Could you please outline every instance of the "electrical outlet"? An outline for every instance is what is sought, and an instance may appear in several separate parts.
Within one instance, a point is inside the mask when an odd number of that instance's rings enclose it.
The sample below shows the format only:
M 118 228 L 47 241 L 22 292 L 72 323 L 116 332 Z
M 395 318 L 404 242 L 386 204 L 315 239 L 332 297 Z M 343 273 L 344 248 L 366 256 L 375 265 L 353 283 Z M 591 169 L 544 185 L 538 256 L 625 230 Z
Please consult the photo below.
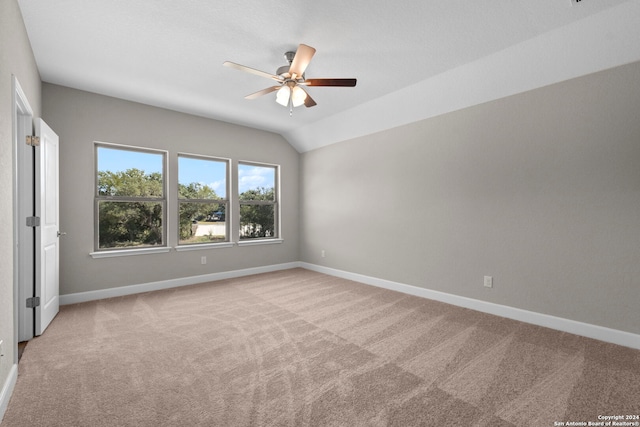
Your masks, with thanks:
M 484 287 L 492 288 L 493 286 L 493 280 L 492 276 L 484 276 Z
M 3 340 L 0 340 L 0 357 L 4 356 L 3 347 Z
M 321 250 L 321 257 L 324 258 L 325 256 L 325 250 L 323 250 L 325 249 Z
M 202 256 L 201 259 L 201 264 L 203 265 L 207 264 L 207 258 L 206 256 Z

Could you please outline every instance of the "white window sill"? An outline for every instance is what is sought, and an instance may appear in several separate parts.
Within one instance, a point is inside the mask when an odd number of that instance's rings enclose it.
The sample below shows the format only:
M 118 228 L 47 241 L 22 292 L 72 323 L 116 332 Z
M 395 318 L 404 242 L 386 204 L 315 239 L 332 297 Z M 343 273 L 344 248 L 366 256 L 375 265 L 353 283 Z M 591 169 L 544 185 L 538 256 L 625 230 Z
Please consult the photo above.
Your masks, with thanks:
M 108 250 L 104 251 L 92 252 L 88 255 L 95 259 L 102 258 L 119 257 L 128 256 L 143 255 L 169 252 L 172 249 L 168 247 L 151 247 L 149 248 L 130 249 L 114 250 Z
M 222 248 L 226 248 L 235 246 L 233 242 L 226 242 L 222 243 L 217 243 L 199 244 L 185 245 L 175 246 L 175 250 L 179 252 L 182 251 L 187 251 L 202 250 Z
M 284 240 L 279 238 L 268 238 L 262 239 L 243 240 L 238 242 L 231 242 L 204 244 L 200 244 L 176 246 L 174 249 L 179 252 L 184 251 L 189 251 L 213 249 L 233 247 L 234 245 L 243 246 L 252 246 L 278 244 L 283 243 Z M 148 248 L 112 250 L 92 252 L 89 255 L 94 259 L 131 256 L 153 254 L 171 252 L 171 247 L 150 247 Z
M 278 244 L 283 243 L 283 239 L 277 238 L 266 238 L 264 239 L 258 239 L 242 240 L 237 243 L 240 246 L 248 246 L 261 245 Z

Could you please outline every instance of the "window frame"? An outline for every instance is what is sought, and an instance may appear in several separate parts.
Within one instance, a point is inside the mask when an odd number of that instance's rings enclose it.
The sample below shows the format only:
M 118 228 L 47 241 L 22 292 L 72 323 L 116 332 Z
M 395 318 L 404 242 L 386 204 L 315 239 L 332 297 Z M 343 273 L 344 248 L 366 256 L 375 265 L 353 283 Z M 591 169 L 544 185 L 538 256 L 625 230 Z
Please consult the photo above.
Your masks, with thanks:
M 167 239 L 168 235 L 167 229 L 168 221 L 168 199 L 167 195 L 168 185 L 168 151 L 143 147 L 111 143 L 106 142 L 94 141 L 94 248 L 93 257 L 102 257 L 117 256 L 124 254 L 165 252 L 170 250 Z M 109 149 L 151 154 L 162 156 L 162 197 L 103 196 L 99 194 L 99 174 L 98 151 L 100 147 Z M 149 202 L 162 204 L 162 245 L 152 245 L 108 248 L 100 248 L 100 230 L 99 215 L 100 203 L 105 201 L 118 202 Z
M 280 186 L 281 166 L 277 164 L 273 164 L 261 162 L 240 160 L 237 164 L 238 181 L 240 180 L 240 166 L 246 166 L 274 168 L 274 201 L 254 200 L 242 201 L 240 195 L 240 186 L 238 182 L 238 187 L 236 194 L 238 209 L 238 222 L 236 230 L 238 241 L 238 245 L 255 245 L 273 243 L 280 243 L 283 241 L 281 229 L 281 191 Z M 242 220 L 241 213 L 241 207 L 244 205 L 274 205 L 274 236 L 267 237 L 247 238 L 243 238 L 241 235 Z
M 177 239 L 176 250 L 183 250 L 196 249 L 210 247 L 229 246 L 231 242 L 230 227 L 232 211 L 230 195 L 231 186 L 230 181 L 231 160 L 227 158 L 189 153 L 177 152 L 177 166 L 178 170 L 176 184 L 176 201 L 177 233 L 176 235 Z M 180 183 L 179 176 L 179 166 L 181 157 L 199 160 L 213 161 L 225 163 L 226 167 L 225 176 L 225 192 L 226 198 L 212 199 L 184 199 L 180 197 L 179 188 Z M 225 204 L 225 240 L 218 242 L 210 242 L 192 243 L 180 244 L 180 205 L 183 203 L 200 203 L 205 204 L 210 203 Z

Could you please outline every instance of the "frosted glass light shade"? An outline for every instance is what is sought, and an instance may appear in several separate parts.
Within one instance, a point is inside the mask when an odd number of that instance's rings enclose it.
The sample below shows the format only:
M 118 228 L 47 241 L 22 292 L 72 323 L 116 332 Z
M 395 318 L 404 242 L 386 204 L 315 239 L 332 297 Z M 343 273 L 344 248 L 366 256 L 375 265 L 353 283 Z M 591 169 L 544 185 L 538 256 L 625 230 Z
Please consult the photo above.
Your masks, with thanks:
M 291 97 L 292 103 L 294 107 L 297 107 L 303 104 L 307 96 L 306 92 L 301 88 L 298 86 L 294 86 L 291 92 Z
M 291 94 L 291 90 L 287 85 L 283 85 L 277 92 L 276 97 L 276 102 L 283 106 L 288 106 L 289 102 L 289 98 Z

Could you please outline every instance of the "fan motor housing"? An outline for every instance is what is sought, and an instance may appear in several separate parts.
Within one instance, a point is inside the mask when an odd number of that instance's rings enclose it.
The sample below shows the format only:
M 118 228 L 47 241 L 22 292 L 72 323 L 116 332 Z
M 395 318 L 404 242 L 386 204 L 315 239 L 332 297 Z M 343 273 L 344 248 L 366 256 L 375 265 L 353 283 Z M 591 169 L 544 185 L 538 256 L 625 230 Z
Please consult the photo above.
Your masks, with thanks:
M 276 75 L 281 76 L 283 76 L 289 72 L 290 65 L 286 65 L 278 68 L 276 72 Z

